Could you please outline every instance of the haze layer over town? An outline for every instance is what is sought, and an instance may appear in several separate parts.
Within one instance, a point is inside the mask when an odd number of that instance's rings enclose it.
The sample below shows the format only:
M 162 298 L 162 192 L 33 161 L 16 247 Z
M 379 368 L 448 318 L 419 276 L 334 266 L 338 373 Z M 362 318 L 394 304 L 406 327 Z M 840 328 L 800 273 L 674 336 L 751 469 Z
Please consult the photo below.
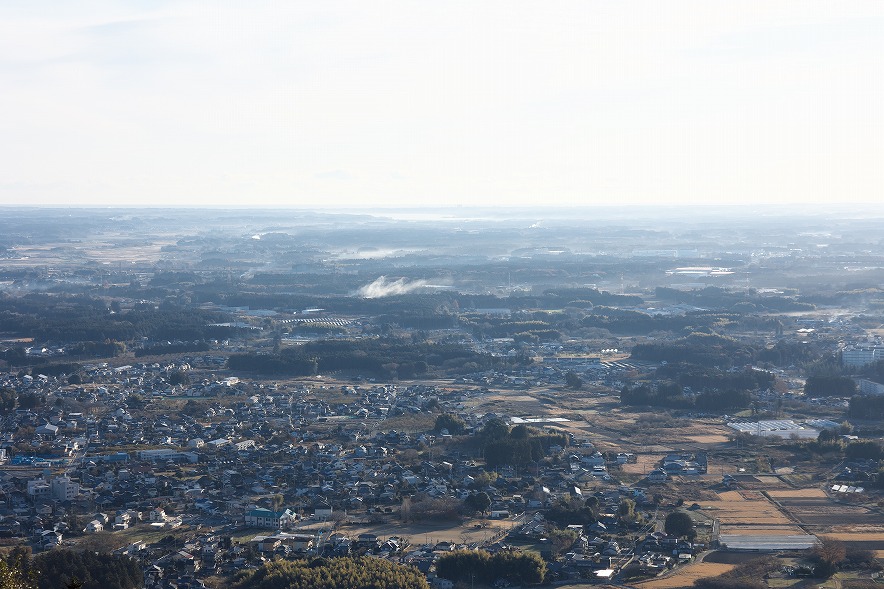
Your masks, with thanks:
M 324 566 L 338 585 L 346 562 L 402 587 L 606 583 L 632 587 L 719 587 L 871 586 L 884 550 L 881 465 L 884 406 L 884 211 L 870 207 L 731 207 L 316 210 L 108 208 L 5 208 L 0 219 L 0 490 L 0 543 L 39 572 L 40 588 L 74 577 L 121 587 L 268 587 L 274 574 L 304 580 Z

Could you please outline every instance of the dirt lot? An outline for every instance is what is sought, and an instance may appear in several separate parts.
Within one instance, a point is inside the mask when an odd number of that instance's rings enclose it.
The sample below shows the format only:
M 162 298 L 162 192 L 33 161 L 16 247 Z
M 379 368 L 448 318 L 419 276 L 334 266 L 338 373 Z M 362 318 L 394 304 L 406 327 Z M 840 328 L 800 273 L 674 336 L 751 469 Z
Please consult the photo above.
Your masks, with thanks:
M 685 436 L 687 439 L 702 445 L 705 444 L 717 444 L 729 442 L 729 438 L 723 434 L 702 434 L 700 435 L 693 435 Z
M 468 400 L 467 404 L 479 412 L 486 411 L 500 411 L 502 407 L 506 407 L 506 413 L 517 416 L 558 417 L 568 417 L 561 413 L 571 411 L 575 404 L 571 402 L 575 395 L 580 395 L 580 402 L 575 405 L 582 408 L 597 402 L 597 398 L 586 398 L 584 393 L 580 392 L 567 391 L 553 387 L 539 387 L 523 390 L 491 389 L 488 393 Z
M 508 531 L 513 524 L 512 520 L 503 520 L 473 519 L 464 521 L 414 523 L 402 523 L 395 519 L 385 523 L 371 524 L 341 524 L 334 531 L 353 537 L 363 533 L 372 533 L 381 538 L 387 538 L 393 536 L 405 537 L 413 544 L 437 543 L 444 541 L 460 544 L 490 540 L 496 533 Z M 328 526 L 317 522 L 299 528 L 305 530 L 317 530 Z
M 666 454 L 663 453 L 636 454 L 636 463 L 628 463 L 621 466 L 622 473 L 645 476 L 654 469 L 658 468 L 660 462 Z

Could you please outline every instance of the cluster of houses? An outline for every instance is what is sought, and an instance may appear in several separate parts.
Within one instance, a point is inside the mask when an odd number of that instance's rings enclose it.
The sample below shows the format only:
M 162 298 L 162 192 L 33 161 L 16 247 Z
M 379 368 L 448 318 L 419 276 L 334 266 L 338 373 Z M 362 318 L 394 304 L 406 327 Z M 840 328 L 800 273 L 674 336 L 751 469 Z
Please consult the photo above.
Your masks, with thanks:
M 697 548 L 694 544 L 683 539 L 644 527 L 645 535 L 635 542 L 625 540 L 634 536 L 632 530 L 625 536 L 621 533 L 624 524 L 617 515 L 618 507 L 624 499 L 632 500 L 639 506 L 650 507 L 652 503 L 641 488 L 620 487 L 594 492 L 599 510 L 598 521 L 588 525 L 568 525 L 567 529 L 576 532 L 576 538 L 560 559 L 551 559 L 549 553 L 553 548 L 547 537 L 550 528 L 541 511 L 535 513 L 532 518 L 512 533 L 514 538 L 531 540 L 547 550 L 548 568 L 559 580 L 596 579 L 609 579 L 612 572 L 631 562 L 637 563 L 643 572 L 651 574 L 660 572 L 692 558 Z
M 381 428 L 386 417 L 443 410 L 459 414 L 469 431 L 479 431 L 488 420 L 506 418 L 499 414 L 474 414 L 465 409 L 470 396 L 484 393 L 482 388 L 443 389 L 430 385 L 350 385 L 322 390 L 301 385 L 254 383 L 230 377 L 175 383 L 172 375 L 201 366 L 200 374 L 208 374 L 216 362 L 209 356 L 186 358 L 174 363 L 84 367 L 74 385 L 63 377 L 26 378 L 10 373 L 0 373 L 0 386 L 41 396 L 45 402 L 6 414 L 0 439 L 0 459 L 8 463 L 0 473 L 0 536 L 18 537 L 40 550 L 68 545 L 92 534 L 122 532 L 136 526 L 179 532 L 189 529 L 184 546 L 132 544 L 125 551 L 144 563 L 146 587 L 166 587 L 174 577 L 179 587 L 200 586 L 199 579 L 277 555 L 370 553 L 412 564 L 431 574 L 433 560 L 455 544 L 412 547 L 402 538 L 349 537 L 304 530 L 317 521 L 359 520 L 367 523 L 397 517 L 404 498 L 410 498 L 413 514 L 434 499 L 464 502 L 472 493 L 485 492 L 491 498 L 488 517 L 506 518 L 543 509 L 562 496 L 577 496 L 600 483 L 617 486 L 612 471 L 636 458 L 628 453 L 601 453 L 587 441 L 573 440 L 569 448 L 548 448 L 555 461 L 527 473 L 501 467 L 496 482 L 473 457 L 446 450 L 445 432 L 410 434 Z M 628 549 L 614 541 L 613 521 L 602 518 L 593 528 L 584 530 L 563 565 L 566 576 L 623 555 Z M 156 397 L 182 398 L 181 412 L 161 414 L 141 410 Z M 706 460 L 697 455 L 678 455 L 662 466 L 668 471 L 677 462 L 685 473 Z M 256 535 L 246 544 L 230 542 L 229 532 L 243 528 L 256 530 Z M 641 490 L 623 489 L 617 492 L 644 502 Z M 500 538 L 491 537 L 485 548 L 501 547 Z M 197 529 L 216 529 L 216 534 L 198 534 Z M 615 498 L 602 496 L 603 507 Z

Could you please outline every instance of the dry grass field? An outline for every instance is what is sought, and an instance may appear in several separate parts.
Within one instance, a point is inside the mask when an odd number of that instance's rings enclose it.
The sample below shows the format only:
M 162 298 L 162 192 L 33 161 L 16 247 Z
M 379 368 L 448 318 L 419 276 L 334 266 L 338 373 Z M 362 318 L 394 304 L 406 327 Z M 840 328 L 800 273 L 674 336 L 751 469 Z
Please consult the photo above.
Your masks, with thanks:
M 800 528 L 785 516 L 774 504 L 758 491 L 733 490 L 719 493 L 716 500 L 702 502 L 703 513 L 719 520 L 722 528 L 722 533 L 731 534 L 758 534 L 793 535 L 803 533 Z
M 388 538 L 392 536 L 406 537 L 412 544 L 436 543 L 445 541 L 460 544 L 464 544 L 489 540 L 498 533 L 508 531 L 513 524 L 511 520 L 470 519 L 465 521 L 417 522 L 404 523 L 397 520 L 374 524 L 340 524 L 335 528 L 336 532 L 352 537 L 357 536 L 362 533 L 372 533 L 381 538 Z M 298 528 L 302 531 L 315 531 L 328 528 L 328 524 L 316 522 Z
M 727 443 L 730 439 L 725 434 L 701 434 L 699 435 L 693 435 L 685 436 L 685 438 L 698 444 L 707 444 L 711 445 L 723 443 Z
M 760 489 L 766 492 L 770 492 L 776 490 L 791 490 L 791 486 L 779 476 L 775 474 L 756 474 L 755 478 L 760 484 Z
M 884 531 L 879 532 L 838 532 L 825 534 L 825 537 L 835 539 L 862 548 L 877 551 L 879 559 L 884 557 Z
M 629 463 L 622 465 L 621 469 L 623 473 L 645 475 L 659 466 L 659 463 L 665 455 L 665 453 L 659 453 L 649 454 L 636 454 L 636 463 Z
M 737 565 L 700 562 L 683 565 L 664 577 L 655 578 L 650 580 L 637 583 L 634 586 L 641 589 L 676 589 L 684 587 L 690 587 L 696 579 L 719 576 L 733 569 Z
M 785 499 L 806 498 L 827 498 L 827 496 L 822 489 L 814 488 L 806 488 L 804 489 L 785 489 L 787 490 L 777 489 L 768 491 L 768 495 L 777 500 Z

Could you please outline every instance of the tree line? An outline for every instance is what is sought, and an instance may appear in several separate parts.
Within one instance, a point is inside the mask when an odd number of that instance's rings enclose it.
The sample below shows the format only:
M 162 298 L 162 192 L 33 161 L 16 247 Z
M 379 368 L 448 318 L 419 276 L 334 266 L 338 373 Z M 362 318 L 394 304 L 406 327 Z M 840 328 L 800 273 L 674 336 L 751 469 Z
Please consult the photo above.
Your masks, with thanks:
M 227 314 L 165 302 L 159 305 L 140 304 L 129 310 L 120 309 L 118 304 L 108 304 L 106 300 L 82 295 L 43 294 L 39 293 L 16 297 L 0 294 L 0 320 L 5 332 L 21 337 L 32 337 L 39 342 L 126 342 L 145 337 L 152 340 L 170 340 L 195 341 L 228 337 L 235 331 L 231 328 L 218 325 L 229 320 Z
M 549 448 L 554 445 L 564 448 L 568 445 L 569 439 L 564 433 L 556 432 L 546 432 L 520 424 L 511 429 L 503 421 L 495 419 L 488 422 L 477 436 L 483 455 L 488 466 L 493 468 L 506 465 L 519 466 L 527 465 L 541 460 L 547 456 Z
M 633 347 L 631 354 L 634 359 L 659 362 L 692 364 L 720 368 L 726 368 L 748 364 L 752 362 L 756 355 L 756 350 L 732 338 L 710 333 L 696 332 L 672 342 L 639 344 Z
M 494 358 L 486 354 L 479 353 L 464 345 L 450 343 L 416 342 L 408 338 L 385 337 L 348 340 L 323 340 L 307 343 L 301 346 L 283 348 L 276 354 L 243 353 L 231 355 L 227 363 L 230 369 L 257 372 L 266 374 L 307 375 L 345 370 L 391 378 L 414 378 L 430 373 L 462 374 L 483 371 L 513 360 Z
M 813 310 L 815 306 L 810 303 L 797 300 L 797 296 L 779 295 L 763 295 L 753 291 L 733 291 L 723 288 L 710 286 L 699 290 L 686 291 L 665 287 L 657 287 L 654 294 L 658 299 L 679 304 L 687 304 L 705 308 L 744 311 L 763 311 L 786 312 Z
M 368 557 L 339 557 L 330 559 L 318 558 L 311 560 L 289 560 L 279 559 L 265 563 L 258 569 L 239 573 L 233 585 L 234 589 L 339 589 L 343 587 L 358 587 L 374 589 L 429 589 L 426 579 L 416 568 L 391 562 L 387 560 Z
M 816 376 L 809 376 L 806 380 L 804 388 L 804 394 L 809 397 L 850 397 L 856 394 L 857 390 L 857 386 L 853 378 L 842 376 L 818 375 Z
M 51 550 L 32 557 L 29 548 L 17 547 L 8 553 L 0 566 L 0 587 L 12 589 L 63 589 L 67 587 L 77 587 L 81 589 L 103 589 L 112 587 L 116 589 L 136 589 L 143 586 L 143 573 L 137 561 L 129 557 L 85 551 L 62 549 Z
M 727 390 L 750 391 L 769 388 L 773 386 L 775 379 L 774 375 L 768 371 L 746 369 L 739 372 L 725 371 L 717 368 L 678 363 L 662 365 L 656 369 L 656 376 L 660 379 L 669 379 L 684 387 L 689 387 L 696 391 L 709 390 Z
M 439 577 L 462 583 L 477 583 L 489 585 L 497 580 L 502 579 L 516 585 L 537 584 L 542 582 L 546 575 L 546 564 L 538 554 L 531 552 L 505 551 L 492 554 L 482 550 L 458 550 L 441 556 L 436 562 L 436 572 Z
M 745 409 L 751 405 L 751 394 L 745 390 L 727 390 L 721 391 L 715 390 L 705 391 L 695 395 L 685 395 L 681 387 L 676 383 L 660 383 L 655 386 L 644 384 L 635 387 L 625 386 L 621 391 L 620 398 L 621 404 L 632 406 L 649 406 L 688 410 L 694 409 L 702 411 L 718 412 Z
M 867 420 L 884 419 L 884 396 L 878 396 L 859 395 L 851 397 L 849 402 L 848 415 L 852 418 Z

